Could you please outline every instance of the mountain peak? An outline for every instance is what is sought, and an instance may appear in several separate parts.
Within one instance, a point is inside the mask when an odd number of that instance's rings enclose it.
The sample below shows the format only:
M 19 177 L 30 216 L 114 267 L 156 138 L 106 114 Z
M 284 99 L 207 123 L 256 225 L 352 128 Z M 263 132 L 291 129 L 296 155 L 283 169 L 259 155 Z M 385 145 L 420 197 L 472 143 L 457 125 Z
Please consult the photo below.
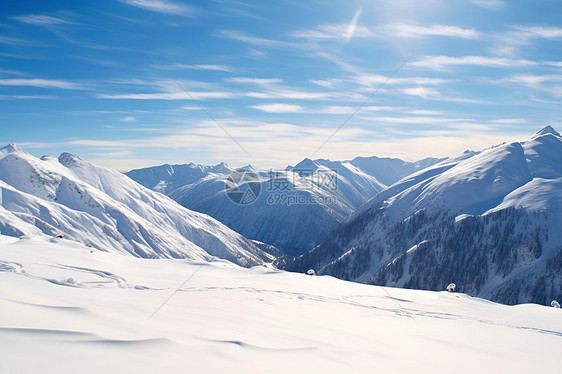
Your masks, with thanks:
M 81 158 L 76 155 L 66 152 L 65 152 L 60 155 L 58 159 L 61 164 L 67 167 L 70 167 L 76 165 L 80 160 L 81 162 Z
M 551 134 L 559 137 L 561 136 L 554 128 L 549 125 L 546 126 L 538 132 L 536 133 L 537 137 L 539 135 Z
M 231 170 L 226 163 L 222 162 L 218 164 L 211 168 L 211 171 L 215 173 L 219 173 L 226 174 L 231 172 Z
M 293 171 L 306 170 L 312 171 L 316 171 L 317 170 L 319 166 L 317 162 L 316 161 L 309 158 L 306 158 L 293 167 Z
M 10 143 L 4 147 L 0 149 L 3 153 L 13 153 L 24 152 L 24 150 L 16 144 L 12 142 L 13 143 Z

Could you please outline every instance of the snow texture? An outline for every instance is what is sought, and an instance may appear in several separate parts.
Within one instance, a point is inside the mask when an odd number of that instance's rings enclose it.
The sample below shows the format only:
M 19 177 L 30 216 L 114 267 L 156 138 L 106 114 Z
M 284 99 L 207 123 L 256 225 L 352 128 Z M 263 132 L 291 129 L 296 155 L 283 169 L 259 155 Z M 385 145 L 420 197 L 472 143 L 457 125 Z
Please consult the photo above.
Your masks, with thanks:
M 0 353 L 1 371 L 7 373 L 200 373 L 365 373 L 374 371 L 388 373 L 505 373 L 558 372 L 562 347 L 561 312 L 551 307 L 535 305 L 506 306 L 458 293 L 420 291 L 389 288 L 346 282 L 331 277 L 289 273 L 262 266 L 245 269 L 224 261 L 194 263 L 186 260 L 146 259 L 93 250 L 75 242 L 59 239 L 54 243 L 44 238 L 16 238 L 0 236 Z

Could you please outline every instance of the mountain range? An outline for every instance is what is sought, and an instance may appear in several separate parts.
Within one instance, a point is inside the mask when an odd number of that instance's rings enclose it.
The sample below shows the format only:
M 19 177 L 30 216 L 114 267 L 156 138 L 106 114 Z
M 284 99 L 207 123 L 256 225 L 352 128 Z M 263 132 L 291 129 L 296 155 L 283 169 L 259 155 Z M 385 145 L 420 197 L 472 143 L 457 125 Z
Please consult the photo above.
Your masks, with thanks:
M 213 166 L 191 164 L 175 165 L 165 165 L 133 170 L 125 174 L 144 186 L 166 194 L 184 207 L 210 215 L 246 237 L 276 246 L 290 254 L 303 254 L 321 242 L 330 231 L 346 220 L 359 207 L 393 182 L 411 173 L 440 161 L 434 158 L 429 158 L 415 162 L 406 162 L 398 159 L 369 157 L 343 161 L 318 160 L 305 159 L 294 166 L 289 166 L 283 170 L 256 170 L 250 166 L 242 168 L 256 175 L 260 194 L 249 204 L 234 203 L 229 197 L 227 183 L 231 174 L 236 170 L 223 163 Z
M 294 271 L 305 271 L 311 267 L 318 273 L 360 282 L 398 287 L 424 289 L 443 289 L 453 281 L 461 292 L 508 304 L 531 302 L 543 304 L 562 295 L 562 137 L 548 125 L 527 141 L 500 144 L 478 152 L 466 152 L 456 157 L 444 160 L 400 180 L 379 193 L 339 226 L 320 245 L 295 259 L 280 259 L 277 266 Z
M 75 241 L 94 249 L 146 258 L 179 258 L 208 261 L 216 257 L 247 267 L 268 263 L 285 270 L 305 272 L 313 268 L 317 273 L 368 284 L 432 290 L 445 289 L 449 283 L 456 283 L 458 291 L 507 304 L 530 302 L 542 304 L 562 297 L 562 136 L 548 125 L 526 141 L 499 144 L 480 151 L 466 151 L 458 156 L 442 160 L 430 159 L 393 169 L 396 160 L 375 158 L 346 161 L 306 160 L 280 171 L 259 171 L 247 166 L 242 175 L 252 174 L 255 178 L 232 184 L 237 171 L 227 166 L 169 165 L 133 171 L 126 175 L 94 165 L 72 154 L 36 158 L 12 143 L 0 150 L 0 234 L 20 238 L 41 237 L 54 243 Z M 253 188 L 253 200 L 235 202 L 231 193 L 244 186 Z M 386 186 L 377 179 L 394 178 L 388 170 L 401 173 L 414 172 Z M 221 219 L 222 223 L 206 214 L 191 210 L 181 205 L 193 206 Z M 142 180 L 150 189 L 132 180 L 129 176 Z M 279 195 L 295 201 L 274 201 Z M 252 234 L 241 235 L 233 227 Z

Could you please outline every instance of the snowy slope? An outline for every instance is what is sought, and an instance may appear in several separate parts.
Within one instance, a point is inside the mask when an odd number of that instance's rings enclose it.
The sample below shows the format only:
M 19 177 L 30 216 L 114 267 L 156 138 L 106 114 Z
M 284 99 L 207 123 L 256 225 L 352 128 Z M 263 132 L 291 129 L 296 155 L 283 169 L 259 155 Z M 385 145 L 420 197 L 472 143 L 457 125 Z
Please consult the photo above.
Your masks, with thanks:
M 536 305 L 506 306 L 456 293 L 419 291 L 379 287 L 341 281 L 330 277 L 314 277 L 278 271 L 263 266 L 246 269 L 221 261 L 200 264 L 179 260 L 151 260 L 96 251 L 63 239 L 56 243 L 35 239 L 16 239 L 0 236 L 0 359 L 2 372 L 11 373 L 276 373 L 503 373 L 558 372 L 562 347 L 562 310 Z
M 19 236 L 30 235 L 62 236 L 101 250 L 128 253 L 142 257 L 183 258 L 202 260 L 215 256 L 248 266 L 258 264 L 269 258 L 251 242 L 208 216 L 187 210 L 165 196 L 145 188 L 120 173 L 96 166 L 68 153 L 64 153 L 58 158 L 50 157 L 36 158 L 12 144 L 0 150 L 0 186 L 2 195 L 0 202 L 0 232 L 5 235 Z
M 441 290 L 453 281 L 466 293 L 506 303 L 532 302 L 543 303 L 548 299 L 562 296 L 562 175 L 562 138 L 553 128 L 547 127 L 526 142 L 495 145 L 478 153 L 465 153 L 453 159 L 443 161 L 403 179 L 379 194 L 358 210 L 349 221 L 338 227 L 331 236 L 315 249 L 292 262 L 281 262 L 282 267 L 301 271 L 306 268 L 314 268 L 322 273 L 334 275 L 345 279 L 410 288 Z
M 224 193 L 225 181 L 233 170 L 224 164 L 220 164 L 213 167 L 192 164 L 184 165 L 166 165 L 130 171 L 127 175 L 144 186 L 165 193 L 183 206 L 210 215 L 246 237 L 274 245 L 292 254 L 298 254 L 306 252 L 322 241 L 331 230 L 344 221 L 359 207 L 386 187 L 378 178 L 382 178 L 390 183 L 410 173 L 440 161 L 431 158 L 412 163 L 396 159 L 385 159 L 373 157 L 342 161 L 318 160 L 305 159 L 296 165 L 287 167 L 285 171 L 276 174 L 273 179 L 286 179 L 289 183 L 285 190 L 272 189 L 272 175 L 266 171 L 258 171 L 262 180 L 261 195 L 253 204 L 244 206 L 233 204 Z M 336 184 L 335 189 L 321 184 L 319 178 L 331 178 Z

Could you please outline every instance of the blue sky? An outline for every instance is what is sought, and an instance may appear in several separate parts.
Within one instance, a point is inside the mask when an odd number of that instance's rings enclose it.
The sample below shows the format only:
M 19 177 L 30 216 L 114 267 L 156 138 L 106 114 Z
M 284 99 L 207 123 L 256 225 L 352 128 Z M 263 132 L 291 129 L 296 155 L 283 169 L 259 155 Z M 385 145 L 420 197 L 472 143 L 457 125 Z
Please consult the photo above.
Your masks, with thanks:
M 558 1 L 447 0 L 311 1 L 188 1 L 150 0 L 50 1 L 3 1 L 0 5 L 0 142 L 16 142 L 35 155 L 71 152 L 91 161 L 120 170 L 166 163 L 227 163 L 233 166 L 284 167 L 306 157 L 340 159 L 374 155 L 414 160 L 430 156 L 452 156 L 466 149 L 480 149 L 501 141 L 524 140 L 548 123 L 561 129 L 562 66 L 562 3 Z

